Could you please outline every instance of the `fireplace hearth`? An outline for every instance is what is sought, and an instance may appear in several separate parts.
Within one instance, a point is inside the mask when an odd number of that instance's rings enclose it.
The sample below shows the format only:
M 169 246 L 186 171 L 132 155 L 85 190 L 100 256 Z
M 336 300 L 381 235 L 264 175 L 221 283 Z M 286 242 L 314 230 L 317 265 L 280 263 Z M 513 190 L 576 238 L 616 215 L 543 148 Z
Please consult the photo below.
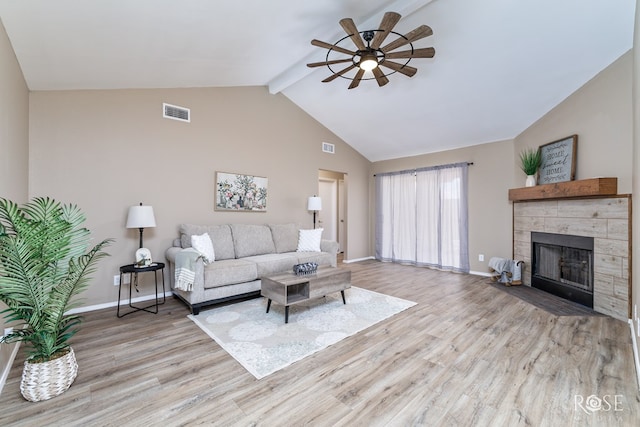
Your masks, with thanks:
M 531 232 L 531 243 L 532 265 L 531 286 L 553 294 L 593 309 L 594 281 L 593 257 L 594 241 L 593 237 L 588 237 L 560 234 L 536 232 Z

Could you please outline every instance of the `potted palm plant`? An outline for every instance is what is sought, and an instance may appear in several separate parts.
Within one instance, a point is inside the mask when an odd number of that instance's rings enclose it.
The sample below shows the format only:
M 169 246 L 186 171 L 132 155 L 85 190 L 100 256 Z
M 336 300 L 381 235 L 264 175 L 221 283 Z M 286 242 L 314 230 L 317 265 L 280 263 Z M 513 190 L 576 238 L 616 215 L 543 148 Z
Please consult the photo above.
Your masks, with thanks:
M 541 153 L 539 149 L 527 148 L 520 153 L 521 168 L 527 176 L 525 184 L 526 187 L 531 187 L 536 185 L 536 174 L 541 165 L 542 160 Z
M 89 249 L 90 233 L 88 229 L 81 227 L 86 218 L 76 205 L 63 205 L 50 198 L 37 198 L 21 206 L 11 201 L 0 198 L 0 299 L 8 308 L 3 311 L 6 322 L 14 323 L 13 332 L 3 337 L 0 342 L 10 343 L 20 341 L 26 344 L 27 356 L 23 370 L 21 385 L 21 393 L 27 400 L 34 401 L 46 400 L 67 391 L 77 374 L 77 365 L 74 352 L 68 341 L 77 332 L 81 319 L 78 315 L 66 314 L 69 309 L 77 306 L 78 301 L 74 298 L 88 286 L 88 277 L 94 270 L 98 260 L 107 255 L 102 249 L 112 241 L 106 239 Z

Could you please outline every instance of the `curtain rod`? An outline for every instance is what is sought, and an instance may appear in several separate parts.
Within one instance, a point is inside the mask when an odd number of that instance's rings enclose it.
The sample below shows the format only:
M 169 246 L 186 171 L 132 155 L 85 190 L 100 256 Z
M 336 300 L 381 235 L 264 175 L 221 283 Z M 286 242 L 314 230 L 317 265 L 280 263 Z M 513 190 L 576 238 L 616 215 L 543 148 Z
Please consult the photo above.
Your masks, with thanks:
M 414 173 L 419 170 L 428 168 L 430 167 L 424 167 L 426 168 L 421 168 L 411 169 L 402 171 L 390 172 L 386 172 L 389 173 L 393 173 L 410 172 L 414 172 Z M 438 168 L 440 167 L 453 166 L 461 163 L 455 163 L 453 164 L 443 165 L 437 166 L 433 166 L 433 168 Z M 471 166 L 474 165 L 474 162 L 466 162 L 467 166 Z M 373 174 L 374 178 L 376 175 L 377 174 Z

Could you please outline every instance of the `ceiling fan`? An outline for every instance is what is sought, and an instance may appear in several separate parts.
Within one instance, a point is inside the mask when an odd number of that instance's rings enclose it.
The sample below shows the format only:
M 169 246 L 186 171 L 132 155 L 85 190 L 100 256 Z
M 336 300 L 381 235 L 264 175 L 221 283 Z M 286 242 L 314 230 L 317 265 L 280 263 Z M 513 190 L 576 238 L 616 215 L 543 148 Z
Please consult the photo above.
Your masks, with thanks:
M 309 68 L 327 66 L 333 74 L 321 82 L 330 82 L 339 77 L 352 80 L 349 89 L 357 88 L 361 81 L 375 79 L 380 87 L 386 85 L 389 81 L 387 76 L 396 72 L 411 77 L 416 74 L 417 69 L 407 64 L 414 58 L 432 58 L 435 54 L 434 47 L 414 49 L 413 42 L 433 34 L 432 29 L 425 24 L 404 35 L 391 31 L 398 22 L 402 16 L 395 12 L 386 12 L 378 29 L 373 30 L 359 31 L 351 18 L 345 18 L 339 21 L 347 35 L 333 44 L 326 43 L 316 39 L 312 40 L 311 44 L 328 50 L 325 61 L 306 64 Z M 351 39 L 357 50 L 351 50 L 338 45 L 346 39 Z M 383 46 L 382 44 L 391 33 L 399 37 Z M 334 70 L 331 65 L 352 63 L 339 71 Z M 346 77 L 347 72 L 357 69 L 354 77 Z M 406 45 L 410 45 L 410 49 L 393 52 L 395 50 Z M 373 77 L 364 78 L 366 71 L 373 72 Z M 382 71 L 381 66 L 391 70 L 386 73 Z M 399 59 L 407 61 L 396 62 L 391 59 Z M 337 54 L 348 55 L 346 58 Z M 337 55 L 335 60 L 332 54 Z

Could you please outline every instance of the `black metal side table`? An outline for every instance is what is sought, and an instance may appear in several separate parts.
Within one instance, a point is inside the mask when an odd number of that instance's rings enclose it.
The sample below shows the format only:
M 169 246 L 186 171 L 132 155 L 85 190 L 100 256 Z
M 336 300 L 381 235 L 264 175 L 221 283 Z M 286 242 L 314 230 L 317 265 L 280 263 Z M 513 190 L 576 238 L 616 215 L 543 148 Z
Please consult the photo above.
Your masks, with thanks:
M 139 311 L 144 311 L 155 314 L 158 314 L 158 306 L 166 302 L 165 291 L 164 269 L 165 265 L 164 263 L 153 263 L 152 265 L 145 267 L 137 267 L 133 264 L 125 265 L 120 267 L 120 282 L 118 296 L 117 317 L 123 317 L 126 315 Z M 138 273 L 153 272 L 155 279 L 155 291 L 156 289 L 155 303 L 146 307 L 137 307 L 132 304 L 132 289 L 135 285 L 137 293 L 138 277 Z M 134 310 L 121 314 L 120 313 L 121 289 L 122 287 L 124 274 L 129 274 L 129 302 L 128 306 Z M 162 277 L 162 300 L 161 303 L 158 295 L 158 272 L 159 270 Z M 148 310 L 153 307 L 155 307 L 155 311 Z

